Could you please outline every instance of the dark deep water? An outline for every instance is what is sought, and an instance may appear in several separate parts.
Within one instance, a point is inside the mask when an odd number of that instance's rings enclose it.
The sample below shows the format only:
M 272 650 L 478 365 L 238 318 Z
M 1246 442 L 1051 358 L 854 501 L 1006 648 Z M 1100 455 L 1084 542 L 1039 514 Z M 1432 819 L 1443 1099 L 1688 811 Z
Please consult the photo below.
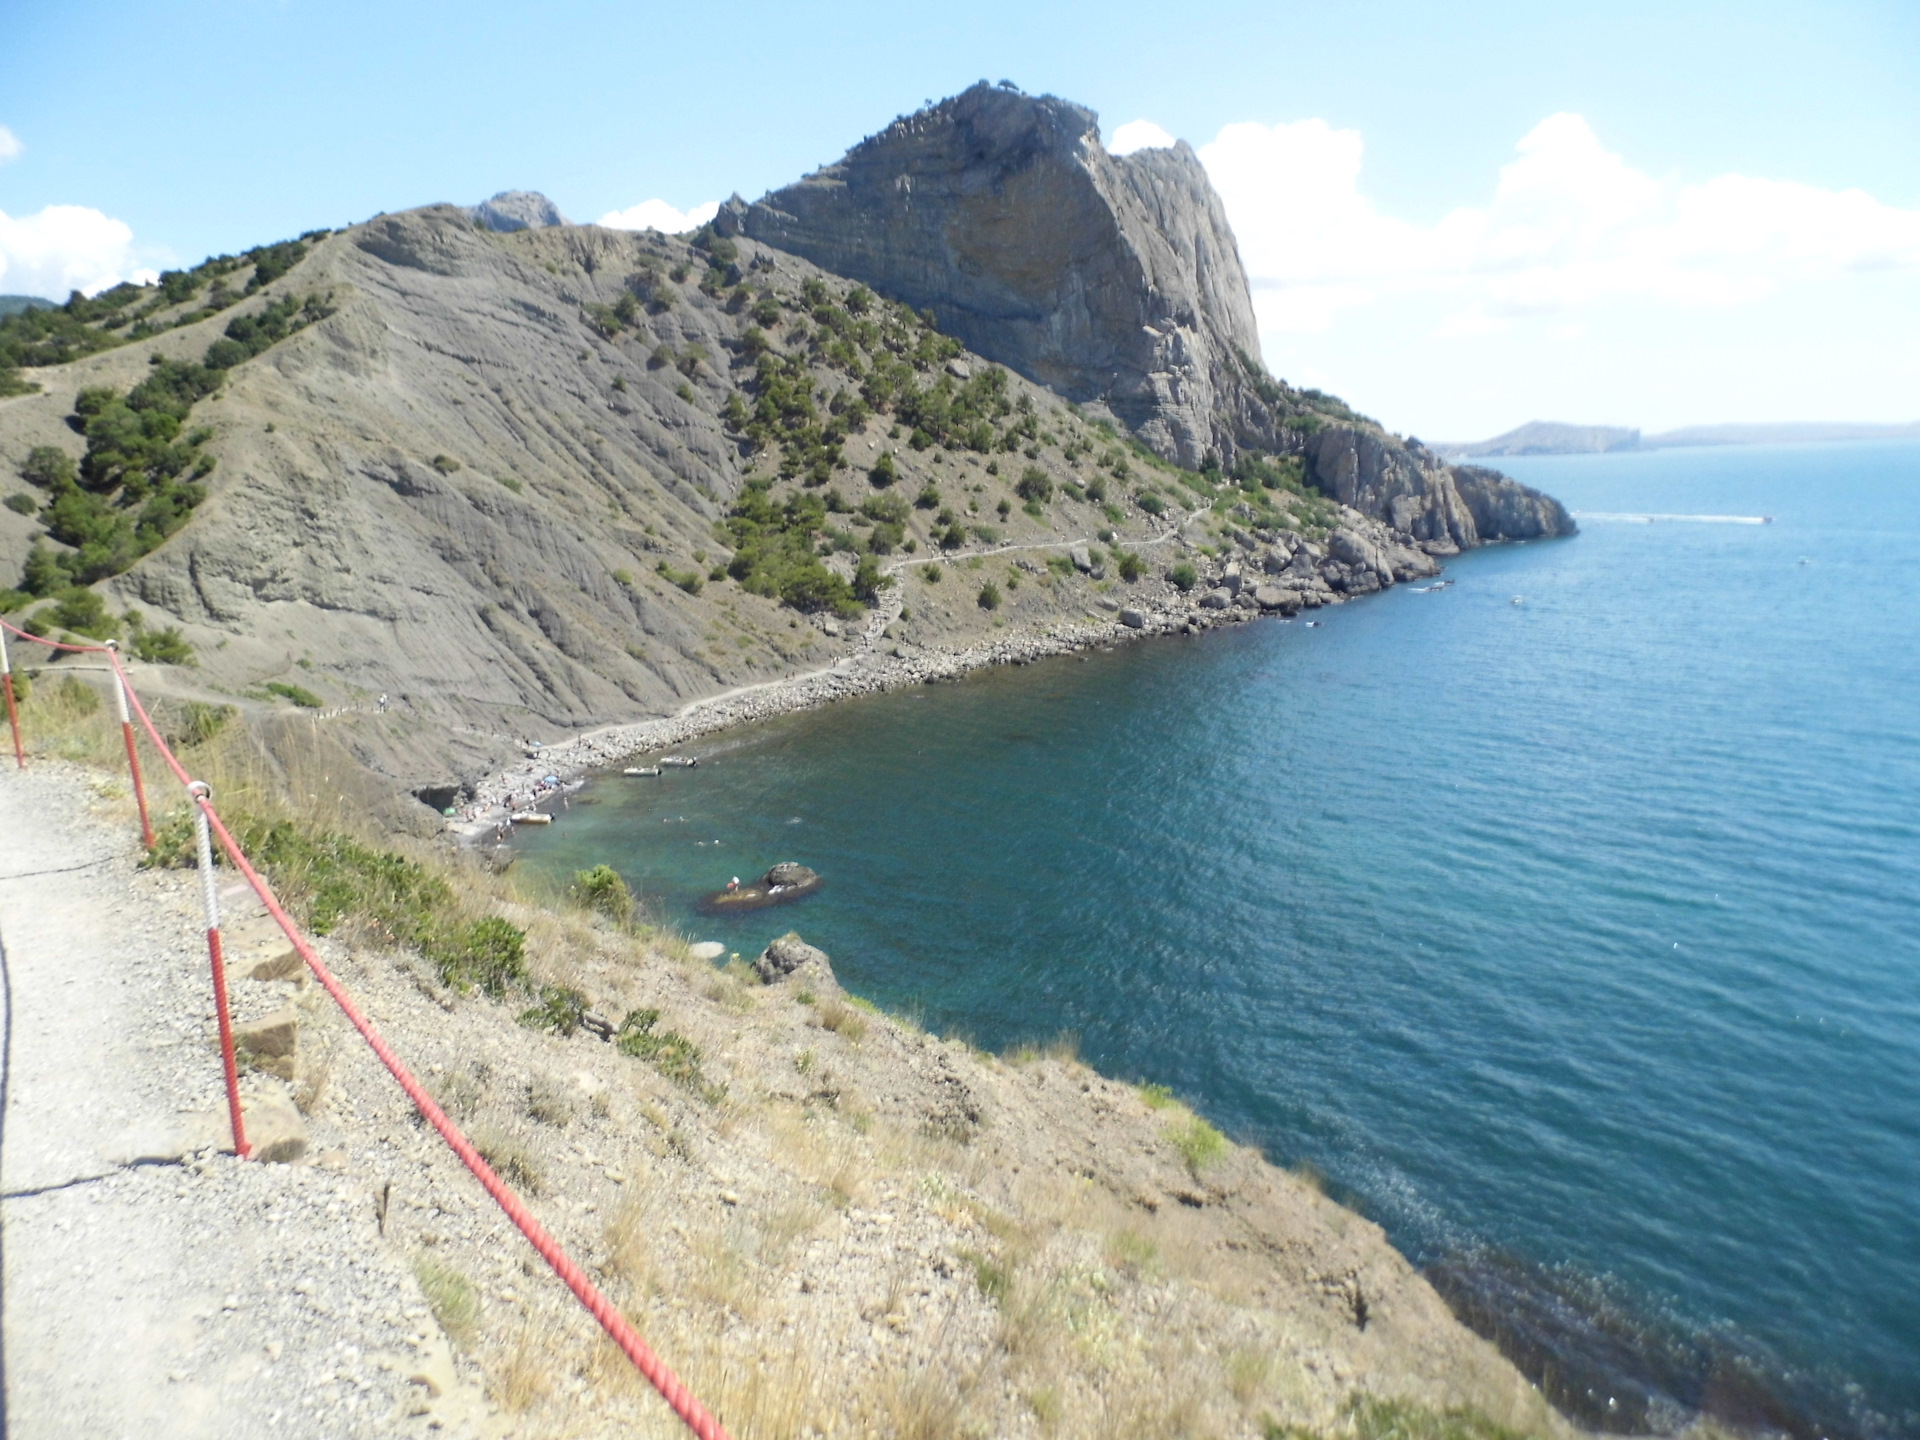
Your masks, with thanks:
M 557 873 L 608 860 L 689 933 L 749 954 L 790 926 L 827 950 L 848 987 L 992 1047 L 1070 1029 L 1103 1071 L 1166 1082 L 1281 1163 L 1314 1163 L 1578 1415 L 1615 1428 L 1671 1428 L 1702 1407 L 1748 1426 L 1808 1434 L 1920 1437 L 1920 444 L 1725 449 L 1510 461 L 1510 471 L 1584 511 L 1775 516 L 1773 525 L 1587 520 L 1578 539 L 1479 552 L 1450 566 L 1451 590 L 1394 592 L 1324 613 L 1322 628 L 1272 622 L 985 675 L 786 718 L 700 743 L 700 770 L 599 784 L 548 833 L 522 837 L 527 866 Z M 828 886 L 801 904 L 716 922 L 694 914 L 698 894 L 787 858 L 817 867 Z

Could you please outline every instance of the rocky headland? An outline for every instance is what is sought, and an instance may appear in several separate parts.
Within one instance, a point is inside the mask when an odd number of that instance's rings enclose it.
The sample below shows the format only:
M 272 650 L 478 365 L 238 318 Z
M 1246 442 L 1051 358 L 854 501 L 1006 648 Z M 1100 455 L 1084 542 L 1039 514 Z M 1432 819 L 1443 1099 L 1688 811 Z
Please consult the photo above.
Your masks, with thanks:
M 232 705 L 279 732 L 310 719 L 387 787 L 386 822 L 411 825 L 476 796 L 527 750 L 614 724 L 663 723 L 710 698 L 793 679 L 790 696 L 842 693 L 850 671 L 953 667 L 1056 647 L 1063 626 L 1110 638 L 1184 623 L 1192 608 L 1269 613 L 1431 574 L 1433 563 L 1485 542 L 1571 533 L 1558 503 L 1486 469 L 1452 466 L 1320 393 L 1292 388 L 1260 367 L 1245 276 L 1218 201 L 1186 147 L 1108 156 L 1090 110 L 981 85 L 896 123 L 829 168 L 681 238 L 571 225 L 542 196 L 510 191 L 478 206 L 427 206 L 177 275 L 162 289 L 88 303 L 99 351 L 26 370 L 38 391 L 0 401 L 0 473 L 34 472 L 0 514 L 0 600 L 39 625 L 175 627 L 197 664 L 153 666 L 147 685 Z M 52 451 L 97 480 L 82 394 L 129 392 L 158 362 L 191 367 L 237 327 L 304 302 L 310 322 L 228 369 L 187 419 L 205 498 L 170 538 L 123 564 L 60 543 L 75 532 L 30 457 Z M 56 603 L 47 557 L 95 580 L 106 616 Z M 1193 589 L 1168 591 L 1182 565 Z

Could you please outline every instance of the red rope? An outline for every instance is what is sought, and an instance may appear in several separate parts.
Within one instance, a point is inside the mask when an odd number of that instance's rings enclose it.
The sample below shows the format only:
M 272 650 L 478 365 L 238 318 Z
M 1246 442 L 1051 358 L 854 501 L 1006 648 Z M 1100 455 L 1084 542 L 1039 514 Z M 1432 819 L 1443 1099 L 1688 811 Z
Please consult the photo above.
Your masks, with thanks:
M 50 648 L 78 653 L 108 652 L 109 647 L 104 645 L 89 645 L 49 640 L 13 625 L 0 618 L 0 627 L 19 637 Z
M 273 895 L 265 880 L 252 868 L 207 796 L 189 791 L 234 867 L 244 876 L 306 964 L 414 1104 L 547 1263 L 699 1440 L 730 1440 L 723 1426 L 691 1393 L 496 1174 L 422 1086 L 360 1010 Z M 107 650 L 132 708 L 152 742 L 184 787 L 194 782 L 165 743 L 132 688 L 117 654 Z

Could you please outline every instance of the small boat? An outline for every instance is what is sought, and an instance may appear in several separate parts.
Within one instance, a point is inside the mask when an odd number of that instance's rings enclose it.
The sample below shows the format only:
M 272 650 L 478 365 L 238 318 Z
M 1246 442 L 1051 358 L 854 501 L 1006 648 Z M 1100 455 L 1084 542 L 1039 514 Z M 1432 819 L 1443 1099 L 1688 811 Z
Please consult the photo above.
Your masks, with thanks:
M 661 766 L 654 766 L 629 767 L 623 770 L 622 775 L 630 777 L 656 777 L 662 774 Z
M 699 762 L 698 757 L 671 755 L 663 757 L 660 762 L 661 766 L 680 768 L 692 768 L 697 766 Z
M 550 825 L 553 821 L 553 816 L 536 811 L 514 812 L 511 816 L 512 823 L 522 825 Z

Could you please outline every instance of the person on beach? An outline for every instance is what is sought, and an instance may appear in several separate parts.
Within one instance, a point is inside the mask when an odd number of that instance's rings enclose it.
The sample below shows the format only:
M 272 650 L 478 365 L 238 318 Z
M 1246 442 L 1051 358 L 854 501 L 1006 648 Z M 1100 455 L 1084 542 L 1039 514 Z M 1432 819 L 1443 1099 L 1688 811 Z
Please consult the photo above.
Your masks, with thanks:
M 729 894 L 737 892 L 741 883 L 739 877 L 735 876 L 729 882 L 726 888 Z

